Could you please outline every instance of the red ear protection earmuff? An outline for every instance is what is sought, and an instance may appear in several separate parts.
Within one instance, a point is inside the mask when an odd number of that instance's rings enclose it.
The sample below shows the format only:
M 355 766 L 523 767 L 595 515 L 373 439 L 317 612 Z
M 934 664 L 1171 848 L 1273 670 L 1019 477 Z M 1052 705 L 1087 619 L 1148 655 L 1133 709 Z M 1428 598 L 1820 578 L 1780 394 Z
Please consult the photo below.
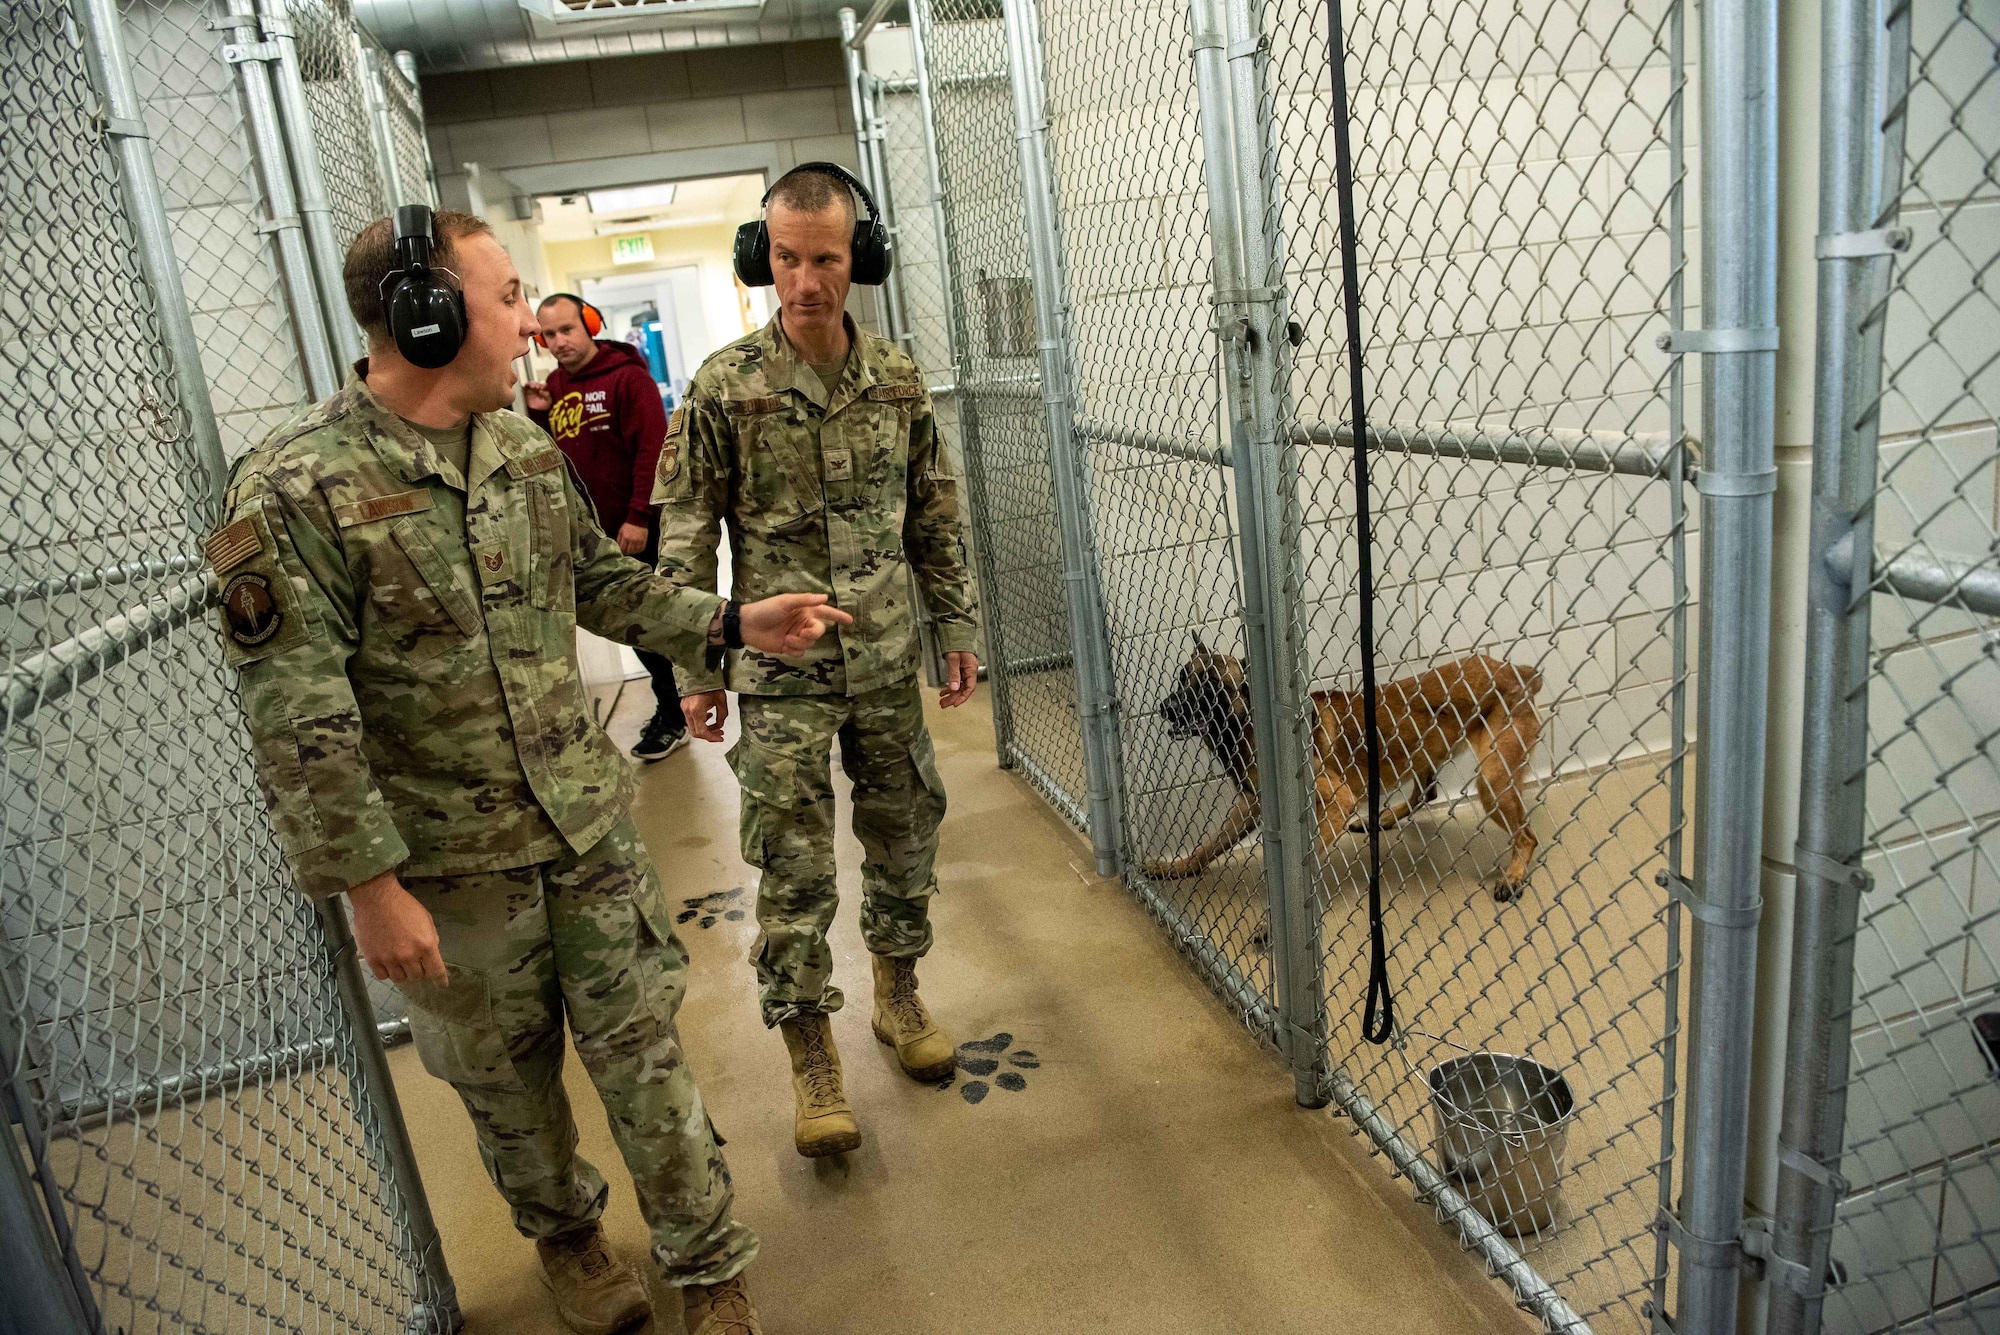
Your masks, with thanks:
M 586 333 L 594 339 L 599 335 L 604 326 L 604 320 L 601 312 L 595 306 L 574 294 L 563 292 L 557 292 L 544 299 L 543 306 L 549 301 L 558 299 L 571 301 L 579 308 Z M 540 333 L 536 332 L 533 337 L 538 346 L 548 347 Z

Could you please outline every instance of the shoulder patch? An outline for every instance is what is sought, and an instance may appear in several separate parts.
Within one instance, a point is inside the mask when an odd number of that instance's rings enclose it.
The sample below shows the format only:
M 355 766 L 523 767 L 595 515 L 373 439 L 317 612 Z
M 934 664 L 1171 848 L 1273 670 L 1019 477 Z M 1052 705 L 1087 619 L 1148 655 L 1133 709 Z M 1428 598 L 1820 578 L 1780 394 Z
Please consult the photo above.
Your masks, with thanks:
M 730 416 L 753 416 L 783 410 L 787 405 L 786 400 L 781 397 L 760 397 L 740 400 L 723 400 L 723 407 Z
M 345 528 L 386 518 L 429 510 L 433 503 L 429 489 L 420 489 L 334 504 L 330 509 L 339 528 Z
M 683 405 L 677 407 L 669 414 L 665 438 L 671 440 L 684 432 L 688 409 Z
M 219 530 L 207 540 L 204 550 L 210 564 L 218 576 L 225 575 L 261 550 L 261 541 L 254 522 L 250 517 L 246 516 Z
M 660 484 L 666 484 L 675 481 L 679 475 L 681 467 L 680 446 L 670 428 L 669 437 L 663 445 L 656 466 L 656 481 Z
M 228 636 L 235 644 L 248 648 L 262 645 L 277 635 L 285 624 L 286 617 L 269 577 L 255 570 L 244 572 L 229 580 L 221 596 Z
M 523 457 L 506 459 L 506 470 L 511 477 L 519 479 L 550 471 L 560 466 L 564 457 L 558 448 L 551 446 L 543 450 Z
M 866 397 L 871 400 L 880 401 L 894 401 L 916 399 L 923 395 L 925 389 L 921 383 L 910 382 L 906 383 L 880 383 L 870 386 L 866 391 Z

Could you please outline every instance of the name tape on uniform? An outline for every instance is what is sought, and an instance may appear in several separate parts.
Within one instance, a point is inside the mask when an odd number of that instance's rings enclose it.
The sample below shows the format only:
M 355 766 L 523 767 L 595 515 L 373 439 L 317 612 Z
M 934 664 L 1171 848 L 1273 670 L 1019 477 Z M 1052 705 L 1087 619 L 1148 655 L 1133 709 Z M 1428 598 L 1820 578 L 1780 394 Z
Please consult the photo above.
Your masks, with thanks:
M 409 491 L 339 503 L 331 508 L 337 525 L 343 528 L 405 514 L 427 511 L 432 508 L 432 498 L 428 489 Z

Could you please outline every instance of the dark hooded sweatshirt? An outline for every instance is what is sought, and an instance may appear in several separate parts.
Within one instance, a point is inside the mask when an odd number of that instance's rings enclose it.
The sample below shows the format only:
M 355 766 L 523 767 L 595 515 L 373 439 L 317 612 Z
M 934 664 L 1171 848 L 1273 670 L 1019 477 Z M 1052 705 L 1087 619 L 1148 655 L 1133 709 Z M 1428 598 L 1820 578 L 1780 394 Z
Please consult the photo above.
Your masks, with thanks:
M 661 397 L 644 358 L 627 343 L 596 339 L 597 354 L 574 377 L 559 366 L 547 378 L 552 407 L 546 412 L 530 412 L 530 417 L 548 432 L 576 468 L 593 503 L 601 528 L 614 539 L 621 524 L 648 525 L 655 513 L 649 502 L 667 423 Z

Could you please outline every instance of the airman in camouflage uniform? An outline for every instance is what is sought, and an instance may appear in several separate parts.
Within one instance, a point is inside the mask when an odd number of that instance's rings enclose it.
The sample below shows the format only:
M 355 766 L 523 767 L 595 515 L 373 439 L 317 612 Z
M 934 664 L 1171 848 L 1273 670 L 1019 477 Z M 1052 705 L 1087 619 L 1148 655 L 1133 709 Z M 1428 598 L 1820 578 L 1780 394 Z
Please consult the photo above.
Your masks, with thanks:
M 916 678 L 920 658 L 911 577 L 932 614 L 943 651 L 970 654 L 976 643 L 975 610 L 961 538 L 956 484 L 937 438 L 931 403 L 917 364 L 896 346 L 845 323 L 852 350 L 829 392 L 774 318 L 761 332 L 719 351 L 702 366 L 670 421 L 653 500 L 661 506 L 660 571 L 688 589 L 715 588 L 719 526 L 729 525 L 734 589 L 748 599 L 782 591 L 823 592 L 856 619 L 796 661 L 746 651 L 730 653 L 724 674 L 690 663 L 681 679 L 684 698 L 726 687 L 740 693 L 741 737 L 729 755 L 741 787 L 742 856 L 761 870 L 755 963 L 765 1024 L 782 1028 L 793 1054 L 800 1153 L 817 1154 L 858 1144 L 824 1016 L 843 1005 L 825 935 L 837 908 L 829 750 L 836 737 L 853 787 L 853 828 L 864 849 L 862 933 L 875 962 L 876 1032 L 917 1079 L 950 1074 L 954 1047 L 916 999 L 914 963 L 933 943 L 928 916 L 938 829 L 946 808 Z
M 664 1272 L 674 1284 L 716 1284 L 734 1277 L 758 1250 L 755 1234 L 730 1218 L 731 1180 L 674 1029 L 689 962 L 630 816 L 630 768 L 589 714 L 574 652 L 575 628 L 698 661 L 719 599 L 670 586 L 603 536 L 550 438 L 510 412 L 473 415 L 467 475 L 383 405 L 357 374 L 331 399 L 284 426 L 238 464 L 210 555 L 221 587 L 224 654 L 238 671 L 257 764 L 277 831 L 306 893 L 323 899 L 393 868 L 434 919 L 450 982 L 404 981 L 417 1049 L 427 1070 L 454 1085 L 473 1117 L 483 1159 L 523 1235 L 546 1240 L 593 1226 L 607 1203 L 605 1179 L 575 1152 L 577 1134 L 560 1078 L 564 1017 L 607 1109 Z

